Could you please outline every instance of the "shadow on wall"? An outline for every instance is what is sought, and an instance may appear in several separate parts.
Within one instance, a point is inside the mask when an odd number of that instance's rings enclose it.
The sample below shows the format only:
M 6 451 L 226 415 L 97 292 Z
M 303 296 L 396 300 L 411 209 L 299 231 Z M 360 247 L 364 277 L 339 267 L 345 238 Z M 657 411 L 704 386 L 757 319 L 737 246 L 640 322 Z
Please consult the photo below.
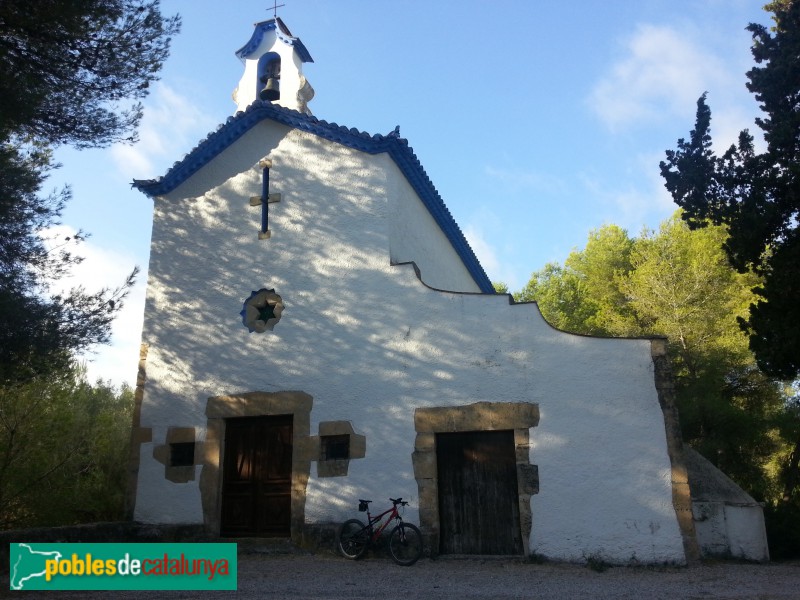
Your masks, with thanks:
M 615 403 L 631 374 L 625 365 L 632 364 L 637 377 L 652 378 L 644 345 L 625 340 L 590 339 L 559 332 L 546 325 L 535 305 L 509 306 L 509 297 L 433 291 L 418 280 L 412 265 L 390 266 L 387 215 L 388 175 L 373 166 L 370 156 L 279 125 L 261 123 L 164 199 L 156 200 L 144 338 L 150 349 L 145 403 L 142 426 L 150 426 L 163 414 L 176 421 L 161 426 L 206 426 L 205 408 L 208 397 L 255 391 L 301 390 L 313 397 L 311 436 L 318 421 L 348 420 L 367 438 L 367 457 L 352 463 L 347 482 L 314 480 L 313 484 L 333 507 L 351 512 L 358 494 L 376 495 L 376 500 L 397 492 L 398 483 L 416 492 L 411 459 L 414 436 L 413 410 L 419 407 L 456 406 L 481 401 L 541 403 L 543 425 L 549 416 L 567 422 L 579 413 L 589 416 L 573 429 L 535 441 L 551 462 L 570 472 L 569 482 L 619 469 L 614 456 L 597 451 L 632 430 L 643 439 L 637 417 Z M 274 289 L 286 307 L 275 330 L 261 334 L 248 332 L 241 319 L 242 302 L 260 288 Z M 270 191 L 282 193 L 281 202 L 270 206 L 271 238 L 259 240 L 260 208 L 250 206 L 249 197 L 261 194 L 260 159 L 271 157 Z M 609 502 L 637 502 L 650 511 L 658 500 L 623 486 L 615 487 Z M 542 484 L 580 493 L 591 486 L 572 486 L 558 473 Z M 652 450 L 641 444 L 641 470 L 657 462 Z M 598 385 L 598 381 L 615 381 L 616 387 Z M 562 376 L 566 364 L 571 370 L 570 378 Z M 639 378 L 631 386 L 644 385 Z

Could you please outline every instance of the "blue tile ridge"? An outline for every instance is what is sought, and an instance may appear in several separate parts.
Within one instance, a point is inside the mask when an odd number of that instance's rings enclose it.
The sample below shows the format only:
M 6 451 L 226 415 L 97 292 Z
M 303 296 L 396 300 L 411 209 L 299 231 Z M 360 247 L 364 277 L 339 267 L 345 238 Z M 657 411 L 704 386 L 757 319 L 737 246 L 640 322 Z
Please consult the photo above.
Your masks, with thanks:
M 298 55 L 303 62 L 314 62 L 310 54 L 300 39 L 291 35 L 291 33 L 280 18 L 276 18 L 254 24 L 255 28 L 249 41 L 235 53 L 243 62 L 258 46 L 267 32 L 274 29 L 279 39 L 285 43 L 294 47 Z
M 131 185 L 150 197 L 160 196 L 172 191 L 262 120 L 267 119 L 292 127 L 370 154 L 388 153 L 402 172 L 459 255 L 473 279 L 483 293 L 495 294 L 492 284 L 456 222 L 406 139 L 400 137 L 399 126 L 387 135 L 371 134 L 323 120 L 267 101 L 257 100 L 245 110 L 237 113 L 211 133 L 181 160 L 175 163 L 161 178 L 146 180 L 134 180 Z

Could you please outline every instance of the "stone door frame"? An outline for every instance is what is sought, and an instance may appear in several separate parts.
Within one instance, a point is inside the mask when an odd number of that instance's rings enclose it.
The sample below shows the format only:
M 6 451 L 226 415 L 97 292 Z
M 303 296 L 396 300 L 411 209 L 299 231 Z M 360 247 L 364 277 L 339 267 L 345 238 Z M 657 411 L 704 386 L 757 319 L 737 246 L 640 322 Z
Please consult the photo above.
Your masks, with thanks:
M 532 527 L 531 496 L 539 491 L 538 467 L 530 462 L 530 428 L 537 426 L 539 421 L 539 405 L 534 403 L 490 402 L 480 402 L 468 405 L 426 408 L 416 408 L 414 415 L 415 429 L 417 433 L 412 460 L 419 493 L 420 526 L 426 547 L 430 549 L 432 557 L 439 553 L 440 543 L 439 497 L 436 447 L 436 433 L 482 431 L 513 430 L 515 447 L 519 501 L 520 524 L 524 556 L 529 555 L 529 540 Z
M 213 535 L 220 535 L 222 487 L 222 467 L 224 460 L 225 418 L 293 415 L 293 440 L 291 490 L 291 512 L 290 529 L 292 541 L 299 544 L 302 540 L 305 517 L 305 498 L 311 462 L 317 458 L 318 448 L 310 434 L 310 417 L 313 401 L 312 396 L 300 391 L 284 391 L 280 392 L 250 392 L 209 398 L 206 408 L 207 424 L 206 440 L 203 446 L 203 460 L 200 481 L 200 487 L 205 528 Z

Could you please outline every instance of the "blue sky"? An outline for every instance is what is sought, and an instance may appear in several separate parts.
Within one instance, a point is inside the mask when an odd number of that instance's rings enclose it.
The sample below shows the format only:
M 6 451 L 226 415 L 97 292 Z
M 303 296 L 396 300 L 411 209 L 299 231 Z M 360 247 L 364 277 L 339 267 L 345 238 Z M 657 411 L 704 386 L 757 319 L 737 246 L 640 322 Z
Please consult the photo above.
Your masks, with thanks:
M 371 133 L 388 133 L 398 124 L 493 281 L 505 281 L 514 292 L 549 261 L 562 262 L 571 250 L 583 246 L 591 230 L 613 222 L 635 235 L 644 227 L 654 228 L 675 210 L 659 176 L 658 162 L 693 126 L 697 97 L 707 91 L 716 148 L 728 147 L 744 127 L 752 129 L 758 106 L 745 87 L 745 73 L 752 65 L 748 22 L 771 23 L 761 0 L 628 0 L 563 2 L 552 0 L 284 0 L 277 13 L 315 59 L 303 69 L 317 96 L 308 104 L 315 117 Z M 173 51 L 147 101 L 138 145 L 79 152 L 63 148 L 56 157 L 64 165 L 49 181 L 50 187 L 70 183 L 75 196 L 62 217 L 65 229 L 81 228 L 93 234 L 83 250 L 87 258 L 72 281 L 91 289 L 119 284 L 136 264 L 144 271 L 113 330 L 113 343 L 87 356 L 90 377 L 135 383 L 150 242 L 152 201 L 130 187 L 131 180 L 158 177 L 236 110 L 231 95 L 243 71 L 234 52 L 249 40 L 255 22 L 272 18 L 271 2 L 251 0 L 161 0 L 163 12 L 183 15 L 183 32 L 173 41 Z

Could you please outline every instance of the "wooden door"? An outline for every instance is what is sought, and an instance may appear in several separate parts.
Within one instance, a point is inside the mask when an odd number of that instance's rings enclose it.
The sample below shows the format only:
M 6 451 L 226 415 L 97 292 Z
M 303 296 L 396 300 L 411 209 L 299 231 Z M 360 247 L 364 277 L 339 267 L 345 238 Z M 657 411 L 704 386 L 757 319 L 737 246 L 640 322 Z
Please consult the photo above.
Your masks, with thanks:
M 235 418 L 226 420 L 223 477 L 221 525 L 221 535 L 228 537 L 259 536 L 264 537 L 290 536 L 292 453 L 292 416 L 280 416 Z
M 459 433 L 441 433 L 436 435 L 441 553 L 510 555 L 523 553 L 520 527 L 515 449 L 513 431 L 480 431 Z

